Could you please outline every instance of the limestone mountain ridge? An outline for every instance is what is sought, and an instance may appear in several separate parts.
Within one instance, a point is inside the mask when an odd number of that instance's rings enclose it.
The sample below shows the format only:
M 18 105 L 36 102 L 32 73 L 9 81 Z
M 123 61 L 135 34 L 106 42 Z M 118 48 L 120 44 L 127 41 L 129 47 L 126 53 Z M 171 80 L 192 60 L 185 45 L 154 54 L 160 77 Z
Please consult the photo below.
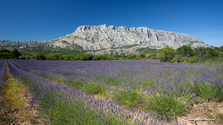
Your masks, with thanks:
M 105 24 L 97 26 L 88 26 L 86 25 L 78 27 L 75 32 L 65 35 L 67 36 L 60 37 L 56 39 L 47 41 L 36 41 L 20 42 L 14 41 L 0 40 L 0 48 L 7 47 L 23 49 L 31 46 L 40 47 L 40 46 L 54 48 L 58 47 L 63 48 L 76 49 L 71 46 L 75 45 L 81 46 L 84 51 L 102 50 L 119 48 L 123 46 L 130 45 L 138 45 L 138 48 L 148 47 L 159 48 L 165 47 L 167 45 L 175 49 L 176 49 L 184 45 L 188 45 L 195 49 L 198 46 L 207 47 L 211 46 L 206 44 L 199 38 L 191 35 L 181 33 L 171 32 L 160 30 L 156 30 L 145 27 L 141 27 L 135 28 L 136 27 L 129 28 L 122 26 L 118 27 L 112 26 L 114 25 L 109 26 Z

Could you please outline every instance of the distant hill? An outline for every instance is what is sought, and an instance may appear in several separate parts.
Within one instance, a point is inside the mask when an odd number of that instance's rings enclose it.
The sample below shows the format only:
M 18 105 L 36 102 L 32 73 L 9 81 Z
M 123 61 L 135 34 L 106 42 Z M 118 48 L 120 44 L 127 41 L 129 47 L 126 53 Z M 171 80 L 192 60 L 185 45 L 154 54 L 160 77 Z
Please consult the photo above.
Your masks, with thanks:
M 23 53 L 28 54 L 26 53 L 35 54 L 41 52 L 47 54 L 53 53 L 70 54 L 82 53 L 103 54 L 112 54 L 131 53 L 135 53 L 141 51 L 157 49 L 164 47 L 167 45 L 175 49 L 180 47 L 184 45 L 188 45 L 194 48 L 198 46 L 211 47 L 204 43 L 201 39 L 191 35 L 179 33 L 157 30 L 150 29 L 146 27 L 142 27 L 134 28 L 136 27 L 128 28 L 123 26 L 119 27 L 111 26 L 107 26 L 105 23 L 104 25 L 94 26 L 81 26 L 77 28 L 75 32 L 59 38 L 53 40 L 45 41 L 36 41 L 20 42 L 16 41 L 0 40 L 0 48 L 6 48 L 10 50 L 16 48 Z

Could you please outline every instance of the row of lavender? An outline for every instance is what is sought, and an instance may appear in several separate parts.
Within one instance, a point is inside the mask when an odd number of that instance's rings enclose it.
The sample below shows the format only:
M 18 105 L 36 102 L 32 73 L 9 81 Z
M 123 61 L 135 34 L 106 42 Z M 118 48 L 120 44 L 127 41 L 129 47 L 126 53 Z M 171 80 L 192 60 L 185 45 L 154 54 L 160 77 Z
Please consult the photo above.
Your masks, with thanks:
M 222 90 L 223 86 L 222 82 L 223 78 L 221 74 L 223 73 L 223 69 L 222 65 L 216 64 L 211 66 L 207 66 L 202 64 L 195 64 L 191 65 L 181 64 L 173 64 L 159 63 L 148 61 L 143 60 L 133 61 L 88 61 L 90 62 L 82 61 L 34 61 L 12 60 L 13 64 L 24 70 L 29 71 L 39 72 L 38 75 L 43 76 L 49 74 L 58 78 L 65 78 L 69 81 L 80 79 L 82 80 L 82 84 L 86 84 L 90 81 L 93 81 L 103 85 L 104 84 L 111 86 L 117 86 L 118 90 L 114 90 L 119 98 L 115 98 L 113 99 L 125 104 L 129 104 L 128 101 L 140 104 L 136 104 L 130 105 L 134 107 L 141 105 L 145 111 L 151 110 L 156 111 L 160 114 L 167 112 L 171 109 L 178 110 L 174 112 L 170 113 L 165 113 L 163 114 L 170 115 L 177 112 L 182 115 L 179 110 L 187 110 L 188 106 L 173 100 L 176 98 L 183 98 L 182 102 L 187 102 L 186 104 L 198 103 L 200 99 L 222 101 L 222 97 L 223 92 Z M 132 96 L 132 93 L 126 95 L 127 91 L 140 90 L 142 91 L 133 91 L 137 98 L 127 98 L 123 96 Z M 138 92 L 145 94 L 143 100 L 138 98 L 136 96 L 141 96 Z M 149 97 L 153 96 L 149 103 L 145 103 Z M 181 108 L 177 109 L 175 105 L 181 105 Z M 125 88 L 124 92 L 118 88 Z M 158 93 L 163 96 L 158 96 L 154 93 Z
M 95 99 L 91 94 L 91 96 L 84 94 L 79 91 L 73 89 L 59 84 L 54 84 L 51 82 L 38 76 L 36 76 L 21 70 L 16 67 L 10 62 L 8 60 L 8 66 L 11 74 L 16 77 L 22 80 L 24 84 L 28 85 L 30 92 L 34 93 L 33 94 L 33 101 L 37 103 L 40 107 L 40 109 L 43 115 L 49 122 L 53 122 L 55 124 L 114 124 L 146 124 L 150 123 L 149 118 L 153 119 L 153 123 L 150 124 L 154 124 L 155 119 L 154 116 L 155 115 L 152 111 L 150 118 L 148 113 L 141 113 L 143 112 L 137 113 L 134 109 L 128 110 L 120 106 L 115 106 L 114 103 L 106 100 L 99 100 Z M 157 120 L 156 124 L 161 123 Z M 125 115 L 128 114 L 129 116 Z
M 5 79 L 6 77 L 6 70 L 5 61 L 4 60 L 0 60 L 0 87 L 2 87 Z
M 4 90 L 4 83 L 6 79 L 6 67 L 5 62 L 7 61 L 3 60 L 0 60 L 0 107 L 0 111 L 3 111 L 1 109 L 4 109 L 6 106 L 4 102 L 1 100 L 3 100 L 3 96 L 4 94 L 2 90 Z M 1 113 L 0 115 L 2 115 Z

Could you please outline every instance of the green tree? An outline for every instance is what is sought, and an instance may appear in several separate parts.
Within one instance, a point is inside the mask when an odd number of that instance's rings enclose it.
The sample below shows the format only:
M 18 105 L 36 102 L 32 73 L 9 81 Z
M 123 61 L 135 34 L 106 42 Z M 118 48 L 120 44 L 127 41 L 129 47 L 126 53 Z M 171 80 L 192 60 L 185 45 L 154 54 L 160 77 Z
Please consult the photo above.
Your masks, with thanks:
M 25 59 L 30 60 L 28 59 L 32 59 L 32 56 L 27 55 L 26 54 Z
M 182 46 L 177 49 L 177 53 L 183 57 L 186 57 L 184 56 L 189 57 L 195 56 L 194 55 L 194 50 L 189 46 L 184 45 Z
M 75 60 L 80 60 L 81 54 L 76 54 L 74 57 Z
M 64 60 L 64 57 L 60 54 L 56 55 L 58 56 L 58 60 Z
M 10 56 L 13 58 L 19 59 L 17 58 L 22 55 L 20 52 L 19 53 L 17 49 L 14 49 L 14 50 L 10 52 Z
M 142 53 L 138 56 L 143 59 L 147 56 L 143 53 Z
M 81 60 L 92 60 L 92 55 L 90 54 L 83 54 L 83 57 L 82 55 Z
M 22 55 L 17 58 L 19 59 L 25 59 L 26 56 L 24 55 Z
M 64 60 L 68 60 L 73 58 L 73 56 L 71 55 L 64 55 Z
M 10 53 L 10 51 L 6 49 L 0 49 L 0 53 L 7 52 L 5 53 Z
M 44 54 L 40 53 L 39 53 L 35 56 L 35 60 L 45 60 L 46 58 Z
M 6 49 L 0 49 L 0 58 L 6 59 L 10 58 L 10 51 Z
M 201 60 L 208 56 L 208 50 L 207 52 L 205 47 L 200 47 L 199 45 L 196 49 L 195 47 L 195 56 L 199 58 L 199 60 Z
M 1 54 L 0 52 L 0 58 L 6 59 L 10 58 L 10 53 L 6 52 L 2 52 Z
M 129 60 L 137 58 L 136 57 L 136 55 L 134 53 L 135 57 L 134 58 L 133 54 L 129 54 L 128 56 L 127 54 L 127 59 Z
M 223 45 L 217 49 L 220 50 L 218 51 L 223 52 Z
M 65 58 L 60 54 L 56 54 L 54 55 L 49 55 L 45 58 L 48 60 L 63 60 Z
M 107 59 L 106 55 L 94 55 L 93 58 L 95 60 L 106 60 Z
M 51 55 L 47 55 L 46 58 L 48 60 L 52 60 L 52 56 L 54 55 L 49 54 Z
M 169 62 L 174 58 L 177 53 L 176 50 L 175 50 L 172 48 L 168 46 L 167 46 L 163 48 L 162 48 L 159 50 L 157 50 L 158 54 L 158 58 L 159 58 L 161 62 Z
M 218 57 L 219 56 L 218 52 L 216 48 L 206 48 L 206 52 L 207 50 L 209 55 L 211 57 Z

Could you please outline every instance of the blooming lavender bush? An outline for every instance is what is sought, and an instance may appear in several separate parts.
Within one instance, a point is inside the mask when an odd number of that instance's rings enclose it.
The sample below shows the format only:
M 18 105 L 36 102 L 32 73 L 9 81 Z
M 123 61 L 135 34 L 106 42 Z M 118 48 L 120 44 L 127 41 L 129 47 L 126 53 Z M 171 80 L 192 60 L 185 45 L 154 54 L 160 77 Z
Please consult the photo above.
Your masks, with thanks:
M 3 85 L 4 81 L 6 78 L 6 68 L 5 61 L 4 60 L 0 60 L 0 90 Z
M 3 60 L 0 60 L 0 123 L 2 119 L 2 117 L 6 114 L 3 114 L 3 113 L 6 108 L 6 104 L 3 102 L 3 98 L 4 92 L 3 93 L 4 87 L 4 83 L 6 79 L 6 63 L 5 62 L 7 61 Z

